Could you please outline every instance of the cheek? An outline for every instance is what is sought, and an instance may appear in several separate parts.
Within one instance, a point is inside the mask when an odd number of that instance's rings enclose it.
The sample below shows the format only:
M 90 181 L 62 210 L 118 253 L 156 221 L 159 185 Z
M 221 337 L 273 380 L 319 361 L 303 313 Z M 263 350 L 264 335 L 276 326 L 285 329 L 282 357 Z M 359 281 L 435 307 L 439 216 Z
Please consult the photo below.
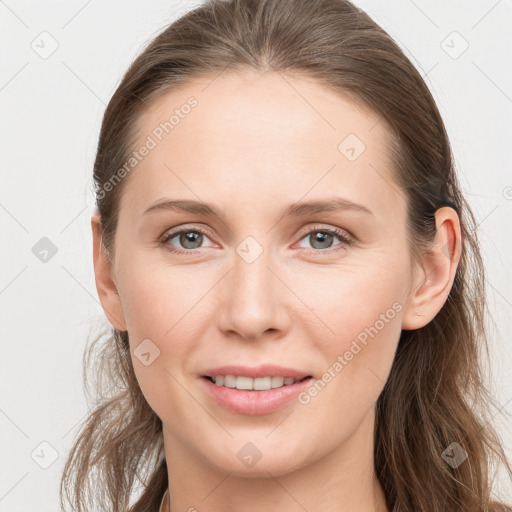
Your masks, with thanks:
M 187 372 L 188 368 L 182 364 L 187 361 L 202 339 L 201 331 L 205 323 L 204 305 L 208 300 L 202 300 L 215 283 L 215 275 L 192 273 L 192 266 L 174 267 L 164 263 L 156 264 L 144 261 L 137 261 L 133 258 L 119 266 L 119 292 L 127 325 L 134 368 L 144 394 L 147 387 L 150 396 L 145 396 L 152 406 L 154 401 L 165 400 L 170 393 L 174 396 L 176 382 L 172 376 L 181 382 L 183 372 Z M 149 352 L 157 354 L 150 368 L 136 358 L 143 349 L 145 343 L 149 348 Z M 162 385 L 154 385 L 158 381 Z
M 400 335 L 402 322 L 406 269 L 391 258 L 379 258 L 378 263 L 366 262 L 340 270 L 338 279 L 332 279 L 332 271 L 317 273 L 314 280 L 315 287 L 307 286 L 306 279 L 301 286 L 304 299 L 315 315 L 308 315 L 307 328 L 310 332 L 308 337 L 315 343 L 316 350 L 321 353 L 325 368 L 324 384 L 330 391 L 322 391 L 324 406 L 329 402 L 340 404 L 340 410 L 347 406 L 362 413 L 377 399 L 389 374 Z
M 201 309 L 194 306 L 204 294 L 203 286 L 195 286 L 190 278 L 184 279 L 183 274 L 165 266 L 131 265 L 127 263 L 119 273 L 120 281 L 120 294 L 129 334 L 131 356 L 135 374 L 141 390 L 147 402 L 161 419 L 174 410 L 175 417 L 180 418 L 186 415 L 183 405 L 189 403 L 189 398 L 182 387 L 184 379 L 182 363 L 188 359 L 190 353 L 194 350 L 198 337 L 191 327 L 198 325 L 196 316 Z M 145 359 L 143 353 L 150 353 Z M 174 423 L 174 417 L 167 422 Z
M 303 316 L 303 320 L 308 317 L 319 332 L 323 333 L 322 344 L 333 349 L 342 349 L 344 340 L 351 340 L 376 324 L 379 331 L 383 329 L 383 324 L 379 321 L 382 316 L 387 326 L 389 320 L 397 321 L 404 306 L 403 301 L 407 287 L 407 268 L 398 261 L 383 254 L 375 258 L 365 258 L 358 261 L 348 261 L 337 267 L 322 267 L 312 270 L 297 272 L 294 278 L 294 290 L 313 313 Z
M 172 267 L 164 262 L 155 262 L 142 254 L 125 260 L 119 266 L 119 293 L 129 332 L 134 335 L 148 337 L 152 335 L 158 339 L 165 339 L 166 334 L 190 309 L 192 304 L 200 299 L 203 288 L 201 281 L 195 274 L 192 280 L 190 275 L 191 267 L 184 269 L 177 267 Z

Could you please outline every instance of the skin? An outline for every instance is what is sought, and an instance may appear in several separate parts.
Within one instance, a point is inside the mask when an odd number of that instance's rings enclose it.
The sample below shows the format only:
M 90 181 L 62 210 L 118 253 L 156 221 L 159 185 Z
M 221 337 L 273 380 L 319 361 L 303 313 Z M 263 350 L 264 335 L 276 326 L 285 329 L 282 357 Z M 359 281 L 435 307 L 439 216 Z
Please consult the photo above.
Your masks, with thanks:
M 436 211 L 437 239 L 421 264 L 413 262 L 406 241 L 406 196 L 394 182 L 386 145 L 387 126 L 375 113 L 308 78 L 272 73 L 245 72 L 195 80 L 183 90 L 168 92 L 148 109 L 141 120 L 138 148 L 154 128 L 193 95 L 199 103 L 138 165 L 124 184 L 113 261 L 109 261 L 101 244 L 98 216 L 92 218 L 95 275 L 98 293 L 107 318 L 118 329 L 128 331 L 133 364 L 143 394 L 162 422 L 171 500 L 164 503 L 164 510 L 233 511 L 381 511 L 388 510 L 373 465 L 373 436 L 375 404 L 389 374 L 402 329 L 417 329 L 427 324 L 440 310 L 450 292 L 460 254 L 460 225 L 456 212 L 447 206 Z M 252 366 L 270 362 L 302 370 L 319 379 L 365 328 L 371 326 L 396 303 L 400 309 L 307 405 L 295 400 L 275 413 L 258 416 L 239 415 L 219 407 L 204 393 L 200 378 L 206 368 L 230 363 Z M 348 210 L 279 218 L 280 209 L 292 202 L 331 198 L 343 197 L 366 206 L 374 215 Z M 168 210 L 142 215 L 149 206 L 165 198 L 200 200 L 216 204 L 226 219 Z M 192 231 L 202 227 L 210 232 L 189 246 L 194 253 L 174 254 L 158 243 L 171 228 L 184 225 Z M 335 236 L 320 244 L 313 234 L 301 234 L 301 228 L 322 229 L 337 227 L 350 233 L 354 241 L 348 246 Z M 337 147 L 350 132 L 357 135 L 367 147 L 355 161 L 349 161 Z M 247 263 L 235 250 L 248 235 L 254 238 L 264 251 L 253 263 Z M 160 349 L 160 355 L 147 367 L 132 352 L 147 337 Z M 241 463 L 236 453 L 249 441 L 261 452 L 261 459 L 250 468 Z M 191 252 L 175 237 L 166 245 Z

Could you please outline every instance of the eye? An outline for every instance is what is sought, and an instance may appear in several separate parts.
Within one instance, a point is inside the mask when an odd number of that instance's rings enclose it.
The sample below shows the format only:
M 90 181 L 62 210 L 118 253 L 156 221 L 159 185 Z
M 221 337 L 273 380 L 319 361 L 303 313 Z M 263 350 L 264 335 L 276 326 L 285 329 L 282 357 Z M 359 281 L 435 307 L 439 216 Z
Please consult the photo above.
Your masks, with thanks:
M 160 243 L 169 251 L 175 253 L 195 252 L 193 251 L 201 248 L 202 243 L 208 236 L 206 232 L 200 229 L 194 228 L 181 228 L 183 229 L 176 230 L 166 234 Z M 176 238 L 176 242 L 182 245 L 183 249 L 177 248 L 170 242 Z
M 309 238 L 309 240 L 312 245 L 311 251 L 315 253 L 330 253 L 342 250 L 352 243 L 350 236 L 345 232 L 337 228 L 322 228 L 314 227 L 300 233 L 302 236 L 301 241 Z M 173 253 L 183 254 L 188 253 L 195 253 L 195 251 L 202 248 L 202 244 L 204 240 L 209 238 L 208 233 L 202 229 L 189 227 L 175 230 L 167 233 L 161 241 L 160 244 Z M 335 237 L 341 242 L 332 248 L 332 244 Z M 175 244 L 180 244 L 181 248 L 175 246 Z
M 343 231 L 337 228 L 322 228 L 314 227 L 301 234 L 303 235 L 301 240 L 308 240 L 312 246 L 312 252 L 330 253 L 338 251 L 350 246 L 352 242 L 350 237 Z M 332 243 L 336 237 L 342 242 L 333 248 L 332 247 Z

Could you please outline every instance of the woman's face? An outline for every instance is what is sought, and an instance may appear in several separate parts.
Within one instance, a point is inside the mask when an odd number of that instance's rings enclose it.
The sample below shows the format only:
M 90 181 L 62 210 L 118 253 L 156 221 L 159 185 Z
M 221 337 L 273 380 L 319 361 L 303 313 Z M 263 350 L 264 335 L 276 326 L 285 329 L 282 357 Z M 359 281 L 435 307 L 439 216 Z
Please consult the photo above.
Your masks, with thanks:
M 388 376 L 402 328 L 407 328 L 408 297 L 415 285 L 415 272 L 406 241 L 406 200 L 392 177 L 384 122 L 375 114 L 309 79 L 269 74 L 233 74 L 197 80 L 179 92 L 169 92 L 155 102 L 141 120 L 136 149 L 142 147 L 122 195 L 112 270 L 120 301 L 108 305 L 117 328 L 128 330 L 134 370 L 146 399 L 163 422 L 166 445 L 216 468 L 241 474 L 281 474 L 311 464 L 333 451 L 346 449 L 359 432 L 372 433 L 374 406 Z M 213 384 L 204 377 L 229 364 L 253 369 L 262 365 L 278 365 L 313 378 L 296 385 L 287 400 L 281 400 L 282 391 L 234 390 Z M 210 204 L 218 213 L 217 217 L 198 205 L 188 211 L 175 208 L 150 208 L 167 201 Z M 257 381 L 264 387 L 273 381 L 269 379 Z M 239 378 L 239 386 L 253 382 Z

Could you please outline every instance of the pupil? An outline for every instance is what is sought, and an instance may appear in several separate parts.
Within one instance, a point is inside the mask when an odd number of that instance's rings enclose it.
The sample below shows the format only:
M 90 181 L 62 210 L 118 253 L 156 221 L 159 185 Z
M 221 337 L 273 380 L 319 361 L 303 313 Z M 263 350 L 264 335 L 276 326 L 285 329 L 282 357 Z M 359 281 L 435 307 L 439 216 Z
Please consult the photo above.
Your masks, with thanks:
M 187 232 L 189 233 L 182 234 L 180 238 L 180 242 L 183 246 L 184 247 L 189 249 L 193 249 L 198 248 L 193 246 L 193 244 L 197 243 L 198 237 L 200 243 L 202 240 L 202 235 L 201 233 L 193 232 Z
M 320 249 L 322 248 L 326 248 L 329 246 L 329 242 L 333 241 L 331 240 L 333 236 L 332 234 L 326 233 L 317 232 L 315 235 L 311 235 L 314 237 L 314 242 L 316 242 L 312 244 L 314 248 Z M 321 247 L 315 247 L 315 244 L 317 241 L 320 242 Z

